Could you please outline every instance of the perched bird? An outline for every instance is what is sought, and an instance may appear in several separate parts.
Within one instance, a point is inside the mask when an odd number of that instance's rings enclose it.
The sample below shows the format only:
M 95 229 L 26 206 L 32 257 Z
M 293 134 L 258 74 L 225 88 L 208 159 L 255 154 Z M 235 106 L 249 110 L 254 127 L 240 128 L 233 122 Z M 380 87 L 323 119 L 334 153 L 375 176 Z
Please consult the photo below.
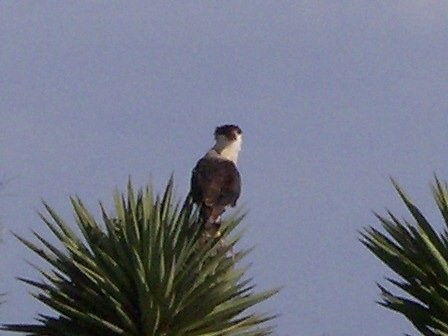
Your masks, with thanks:
M 193 201 L 197 204 L 200 209 L 200 214 L 201 222 L 206 230 L 213 230 L 219 235 L 219 227 L 221 223 L 221 216 L 227 208 L 235 206 L 241 192 L 241 180 L 239 172 L 236 165 L 242 142 L 242 130 L 236 125 L 224 125 L 216 128 L 214 135 L 216 142 L 214 146 L 198 161 L 192 172 L 191 181 L 191 194 Z

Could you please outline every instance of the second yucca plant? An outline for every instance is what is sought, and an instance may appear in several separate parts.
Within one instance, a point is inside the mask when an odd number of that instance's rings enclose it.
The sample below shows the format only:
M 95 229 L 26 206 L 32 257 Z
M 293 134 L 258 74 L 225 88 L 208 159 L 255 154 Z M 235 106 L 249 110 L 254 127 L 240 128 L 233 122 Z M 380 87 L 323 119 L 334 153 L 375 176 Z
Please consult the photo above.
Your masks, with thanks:
M 445 229 L 441 234 L 437 233 L 422 213 L 398 185 L 394 182 L 395 187 L 404 203 L 412 216 L 413 221 L 401 220 L 388 211 L 388 217 L 377 215 L 386 233 L 383 233 L 372 227 L 362 233 L 362 243 L 391 269 L 400 276 L 400 280 L 388 279 L 391 284 L 400 289 L 402 293 L 393 293 L 380 285 L 382 296 L 382 305 L 406 316 L 423 335 L 448 335 L 448 195 L 447 183 L 443 184 L 436 178 L 432 193 L 444 221 Z

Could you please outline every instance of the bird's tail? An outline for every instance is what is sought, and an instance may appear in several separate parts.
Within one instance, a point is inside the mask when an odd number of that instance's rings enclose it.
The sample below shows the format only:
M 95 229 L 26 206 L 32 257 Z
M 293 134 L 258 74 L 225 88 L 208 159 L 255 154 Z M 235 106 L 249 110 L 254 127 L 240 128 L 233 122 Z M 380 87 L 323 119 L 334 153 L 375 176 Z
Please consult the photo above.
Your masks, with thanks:
M 200 210 L 201 224 L 205 230 L 213 236 L 220 236 L 220 231 L 219 231 L 221 224 L 221 216 L 225 209 L 226 208 L 220 206 L 216 207 L 203 205 Z

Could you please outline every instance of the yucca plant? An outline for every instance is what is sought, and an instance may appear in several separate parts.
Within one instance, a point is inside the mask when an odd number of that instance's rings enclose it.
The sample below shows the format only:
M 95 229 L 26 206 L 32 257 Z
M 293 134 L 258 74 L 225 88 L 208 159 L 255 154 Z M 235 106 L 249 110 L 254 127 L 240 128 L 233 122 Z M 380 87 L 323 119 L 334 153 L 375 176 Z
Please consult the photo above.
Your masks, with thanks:
M 37 268 L 45 280 L 39 281 L 20 279 L 37 289 L 35 297 L 56 312 L 55 316 L 39 315 L 36 324 L 13 324 L 3 326 L 4 330 L 22 332 L 32 335 L 134 335 L 139 336 L 162 335 L 170 336 L 221 335 L 268 335 L 272 328 L 265 323 L 273 317 L 254 313 L 251 307 L 275 294 L 276 290 L 254 293 L 251 280 L 244 278 L 246 268 L 239 267 L 238 263 L 249 251 L 245 251 L 230 255 L 230 251 L 242 235 L 231 234 L 244 216 L 236 214 L 224 222 L 221 238 L 210 238 L 206 239 L 198 222 L 197 212 L 188 197 L 184 203 L 174 203 L 173 198 L 173 181 L 171 178 L 162 196 L 155 198 L 151 185 L 136 193 L 129 181 L 127 195 L 115 193 L 115 210 L 110 215 L 100 203 L 103 224 L 99 224 L 77 196 L 71 199 L 77 224 L 82 235 L 76 234 L 64 220 L 48 205 L 44 203 L 47 214 L 40 217 L 60 242 L 63 247 L 56 247 L 39 234 L 33 233 L 40 243 L 36 244 L 19 237 L 24 244 L 51 265 L 51 271 Z
M 388 278 L 389 282 L 402 291 L 394 293 L 379 285 L 382 295 L 381 305 L 404 315 L 424 335 L 448 335 L 448 191 L 447 183 L 442 184 L 436 176 L 433 188 L 433 195 L 444 221 L 445 228 L 441 234 L 437 233 L 422 213 L 397 183 L 393 181 L 395 188 L 412 216 L 412 222 L 403 219 L 399 219 L 388 210 L 388 216 L 376 215 L 386 233 L 382 233 L 372 227 L 365 230 L 362 234 L 361 242 L 392 270 L 400 276 L 399 280 Z

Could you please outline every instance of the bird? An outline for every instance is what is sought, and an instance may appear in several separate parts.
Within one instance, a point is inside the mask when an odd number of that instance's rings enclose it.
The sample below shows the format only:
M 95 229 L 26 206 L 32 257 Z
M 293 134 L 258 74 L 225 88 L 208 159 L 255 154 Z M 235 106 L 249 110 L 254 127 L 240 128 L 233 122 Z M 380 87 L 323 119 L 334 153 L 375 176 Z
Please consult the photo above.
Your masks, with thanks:
M 243 133 L 239 126 L 232 124 L 226 124 L 221 126 L 216 127 L 214 134 L 215 142 L 214 146 L 207 151 L 203 157 L 198 160 L 192 172 L 191 177 L 190 193 L 193 201 L 199 208 L 199 219 L 205 229 L 216 236 L 220 236 L 221 215 L 230 207 L 235 207 L 238 199 L 241 193 L 241 177 L 237 167 L 237 160 L 242 147 Z

